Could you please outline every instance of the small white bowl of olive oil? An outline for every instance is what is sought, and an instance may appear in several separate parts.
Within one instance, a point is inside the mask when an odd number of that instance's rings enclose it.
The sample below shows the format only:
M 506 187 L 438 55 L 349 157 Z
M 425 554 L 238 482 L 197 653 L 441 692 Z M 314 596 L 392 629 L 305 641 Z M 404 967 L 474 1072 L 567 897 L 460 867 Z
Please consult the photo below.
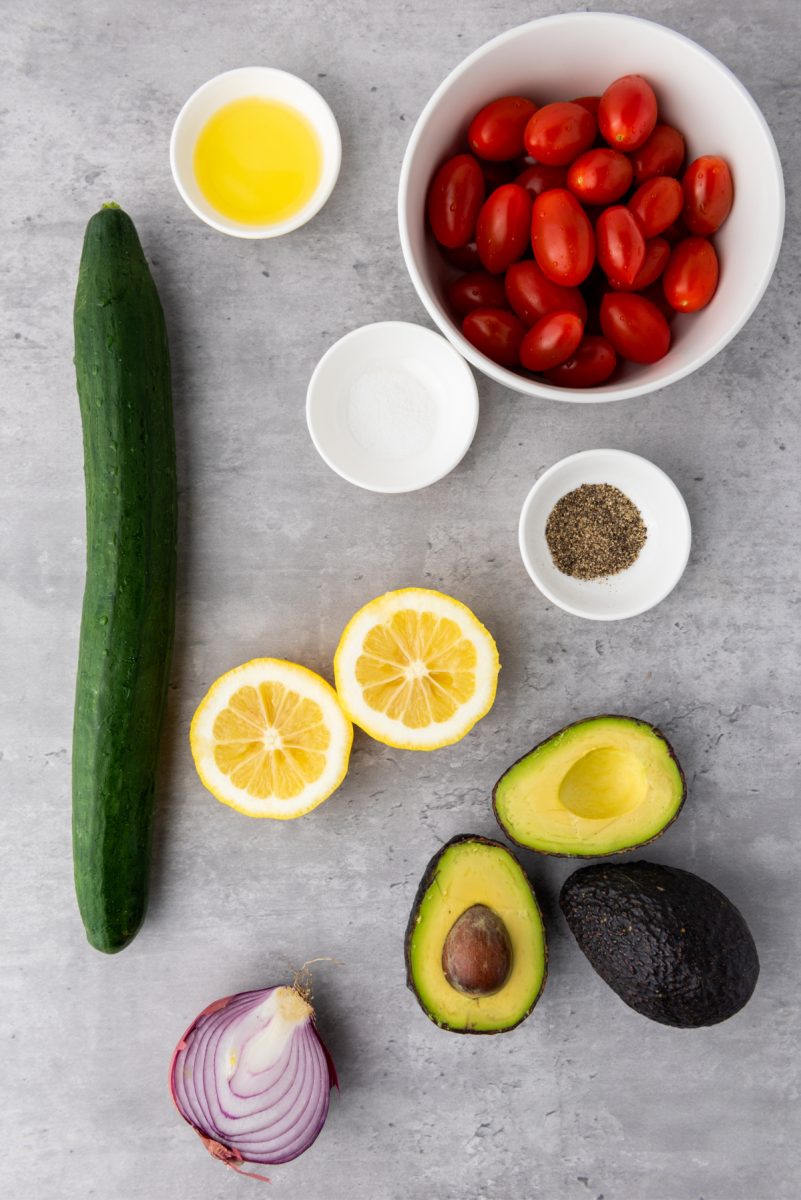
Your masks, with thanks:
M 322 208 L 336 184 L 341 162 L 341 141 L 338 125 L 328 104 L 311 85 L 294 75 L 275 68 L 251 67 L 230 70 L 207 81 L 190 96 L 175 121 L 170 142 L 171 169 L 178 190 L 192 212 L 218 231 L 242 238 L 260 239 L 280 236 L 305 224 Z

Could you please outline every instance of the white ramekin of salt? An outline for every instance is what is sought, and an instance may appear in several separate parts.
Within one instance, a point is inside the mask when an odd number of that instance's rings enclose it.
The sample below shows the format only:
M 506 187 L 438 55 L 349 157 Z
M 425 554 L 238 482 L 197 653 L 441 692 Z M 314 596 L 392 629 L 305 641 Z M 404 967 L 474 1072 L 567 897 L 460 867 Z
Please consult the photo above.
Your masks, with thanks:
M 320 360 L 311 378 L 307 394 L 307 422 L 314 445 L 325 462 L 343 478 L 360 487 L 377 492 L 396 493 L 421 489 L 444 477 L 460 462 L 473 440 L 478 418 L 478 393 L 470 367 L 443 336 L 421 326 L 404 322 L 383 322 L 360 327 L 336 342 Z

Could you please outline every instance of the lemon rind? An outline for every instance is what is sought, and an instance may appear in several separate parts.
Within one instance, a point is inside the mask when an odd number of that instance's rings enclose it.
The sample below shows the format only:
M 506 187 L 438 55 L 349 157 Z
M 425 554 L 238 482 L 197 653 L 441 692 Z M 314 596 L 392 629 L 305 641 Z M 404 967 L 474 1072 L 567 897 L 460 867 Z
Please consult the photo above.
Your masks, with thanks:
M 334 688 L 322 676 L 300 664 L 278 658 L 256 658 L 227 671 L 213 683 L 198 706 L 190 726 L 190 745 L 197 773 L 203 785 L 218 802 L 244 815 L 257 819 L 292 820 L 311 812 L 331 796 L 341 785 L 348 771 L 353 738 L 353 727 Z M 339 759 L 341 765 L 339 771 L 324 771 L 321 792 L 306 803 L 307 792 L 314 790 L 319 781 L 314 781 L 298 796 L 299 807 L 291 808 L 292 802 L 268 797 L 261 800 L 238 788 L 215 765 L 213 770 L 206 769 L 207 747 L 211 742 L 210 729 L 204 731 L 204 722 L 210 726 L 225 704 L 220 701 L 220 694 L 228 690 L 230 695 L 251 681 L 247 675 L 257 676 L 256 681 L 274 680 L 291 687 L 293 675 L 298 692 L 320 702 L 335 745 L 326 753 L 329 760 Z M 299 681 L 311 681 L 318 695 L 310 695 L 310 690 L 297 687 Z M 331 728 L 331 717 L 342 719 L 339 731 Z
M 334 674 L 337 691 L 342 708 L 351 722 L 377 741 L 394 748 L 407 750 L 432 751 L 456 744 L 489 712 L 495 701 L 500 664 L 497 646 L 491 634 L 466 604 L 435 589 L 411 587 L 387 592 L 364 605 L 355 613 L 344 629 L 334 656 Z M 486 690 L 477 687 L 478 702 L 465 704 L 448 722 L 426 726 L 419 731 L 420 737 L 409 737 L 410 730 L 399 721 L 374 712 L 369 706 L 352 703 L 351 695 L 361 691 L 355 683 L 352 668 L 364 642 L 364 636 L 354 642 L 354 633 L 362 622 L 366 624 L 365 633 L 384 618 L 388 618 L 404 607 L 411 607 L 419 611 L 434 611 L 439 615 L 456 620 L 463 632 L 475 645 L 481 670 L 477 670 L 477 676 L 487 678 Z M 440 735 L 452 724 L 452 729 L 445 737 Z M 464 708 L 471 711 L 464 717 Z M 369 626 L 366 619 L 368 613 L 370 618 Z

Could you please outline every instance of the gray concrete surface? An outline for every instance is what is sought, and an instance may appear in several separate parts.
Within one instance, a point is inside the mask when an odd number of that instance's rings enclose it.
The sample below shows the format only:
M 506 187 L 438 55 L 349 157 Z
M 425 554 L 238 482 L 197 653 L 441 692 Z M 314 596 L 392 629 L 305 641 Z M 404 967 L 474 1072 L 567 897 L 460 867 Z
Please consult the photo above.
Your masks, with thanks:
M 272 1196 L 329 1200 L 777 1200 L 800 1195 L 799 1078 L 798 567 L 798 50 L 801 11 L 792 1 L 598 4 L 651 15 L 702 41 L 748 83 L 774 130 L 788 175 L 789 226 L 777 274 L 758 312 L 732 346 L 695 376 L 652 398 L 595 409 L 525 401 L 481 380 L 482 417 L 473 450 L 453 476 L 419 495 L 380 498 L 347 486 L 318 460 L 304 428 L 305 383 L 320 354 L 341 333 L 375 318 L 425 319 L 403 268 L 394 219 L 397 170 L 415 117 L 438 81 L 465 53 L 505 27 L 570 5 L 518 0 L 406 0 L 402 3 L 183 3 L 50 0 L 3 7 L 0 47 L 2 282 L 2 713 L 1 1100 L 3 1194 L 16 1200 L 167 1200 L 257 1193 L 209 1158 L 172 1109 L 165 1083 L 174 1040 L 204 1002 L 239 989 L 283 980 L 305 958 L 328 954 L 343 961 L 317 973 L 319 1017 L 343 1079 L 322 1137 L 305 1157 L 273 1173 Z M 655 1026 L 629 1012 L 596 977 L 569 938 L 555 900 L 570 863 L 526 857 L 546 911 L 552 949 L 550 982 L 535 1015 L 507 1037 L 462 1039 L 430 1026 L 403 985 L 402 934 L 420 872 L 441 842 L 457 832 L 495 833 L 487 795 L 501 770 L 532 743 L 580 714 L 625 710 L 658 722 L 675 742 L 691 784 L 686 812 L 648 856 L 705 874 L 743 907 L 760 949 L 763 976 L 751 1005 L 727 1025 L 691 1034 Z M 112 196 L 134 215 L 164 298 L 173 340 L 181 504 L 178 633 L 165 743 L 151 916 L 125 954 L 109 960 L 88 949 L 73 902 L 69 837 L 71 712 L 84 562 L 82 451 L 72 366 L 71 307 L 83 227 L 92 210 Z M 345 619 L 369 596 L 407 582 L 439 586 L 471 603 L 498 638 L 505 667 L 495 710 L 461 746 L 428 757 L 392 751 L 358 735 L 347 785 L 314 815 L 292 824 L 252 823 L 215 803 L 196 779 L 188 748 L 187 723 L 206 686 L 223 670 L 258 653 L 298 659 L 330 676 L 332 653 Z M 344 172 L 330 204 L 308 228 L 276 243 L 239 243 L 208 230 L 185 209 L 172 185 L 166 149 L 173 115 L 192 88 L 217 71 L 258 60 L 306 75 L 330 100 L 344 132 Z M 553 609 L 527 581 L 514 537 L 520 505 L 537 472 L 565 454 L 607 443 L 656 460 L 684 490 L 694 520 L 694 553 L 682 585 L 658 609 L 627 623 L 595 626 Z

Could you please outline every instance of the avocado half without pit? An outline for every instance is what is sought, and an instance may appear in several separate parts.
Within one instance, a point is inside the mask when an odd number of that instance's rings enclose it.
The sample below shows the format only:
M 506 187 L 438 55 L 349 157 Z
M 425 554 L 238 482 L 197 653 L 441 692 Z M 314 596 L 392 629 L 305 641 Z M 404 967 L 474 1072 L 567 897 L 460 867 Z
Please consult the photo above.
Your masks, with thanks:
M 600 857 L 640 847 L 658 837 L 677 816 L 686 796 L 685 776 L 667 739 L 656 727 L 635 718 L 610 714 L 580 721 L 554 734 L 512 765 L 499 780 L 493 791 L 493 807 L 500 826 L 511 840 L 522 846 L 550 855 Z
M 420 884 L 407 927 L 405 946 L 408 985 L 429 1018 L 443 1029 L 461 1033 L 496 1033 L 512 1029 L 528 1016 L 540 996 L 547 975 L 547 945 L 543 923 L 533 888 L 515 857 L 500 843 L 477 836 L 462 835 L 451 840 L 431 860 Z

